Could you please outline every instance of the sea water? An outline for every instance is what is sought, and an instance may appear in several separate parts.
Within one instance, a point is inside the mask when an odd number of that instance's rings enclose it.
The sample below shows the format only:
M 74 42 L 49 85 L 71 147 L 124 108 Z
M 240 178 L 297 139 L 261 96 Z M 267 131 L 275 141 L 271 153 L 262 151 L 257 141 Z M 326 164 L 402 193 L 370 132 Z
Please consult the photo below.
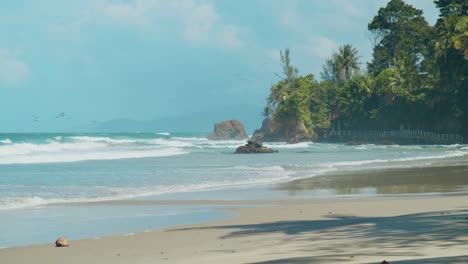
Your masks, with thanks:
M 204 134 L 161 133 L 105 134 L 0 134 L 0 241 L 0 247 L 7 246 L 50 242 L 50 234 L 58 234 L 54 230 L 67 231 L 72 238 L 82 238 L 145 230 L 149 228 L 158 228 L 173 224 L 185 224 L 209 219 L 213 220 L 225 218 L 225 214 L 208 207 L 186 206 L 110 206 L 85 204 L 89 202 L 100 202 L 131 199 L 152 200 L 226 199 L 235 200 L 288 198 L 288 192 L 275 190 L 272 186 L 278 183 L 326 174 L 334 171 L 407 166 L 426 166 L 435 161 L 468 155 L 467 145 L 433 146 L 362 145 L 358 146 L 347 146 L 339 144 L 301 143 L 296 144 L 276 143 L 264 143 L 280 153 L 260 155 L 233 155 L 234 150 L 246 141 L 209 141 Z

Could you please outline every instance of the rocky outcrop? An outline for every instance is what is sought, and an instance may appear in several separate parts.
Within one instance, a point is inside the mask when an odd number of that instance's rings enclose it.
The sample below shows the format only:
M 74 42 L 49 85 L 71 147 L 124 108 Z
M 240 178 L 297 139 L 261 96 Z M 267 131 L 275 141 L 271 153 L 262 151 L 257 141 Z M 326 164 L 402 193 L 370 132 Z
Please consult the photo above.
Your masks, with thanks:
M 293 143 L 304 142 L 312 140 L 312 135 L 308 131 L 303 122 L 291 121 L 289 120 L 280 122 L 271 120 L 269 117 L 263 120 L 261 128 L 255 131 L 252 137 L 252 140 L 258 142 L 284 142 Z
M 56 247 L 68 247 L 70 244 L 67 238 L 65 237 L 61 237 L 57 239 L 55 243 Z
M 248 140 L 247 144 L 243 146 L 241 146 L 237 148 L 235 153 L 240 154 L 260 153 L 275 153 L 279 151 L 277 151 L 272 149 L 264 146 L 260 143 L 256 142 L 253 140 Z
M 214 130 L 212 134 L 208 136 L 209 141 L 210 140 L 231 140 L 233 139 L 240 140 L 248 138 L 248 137 L 244 129 L 244 126 L 239 121 L 235 120 L 229 120 L 219 123 L 214 124 Z

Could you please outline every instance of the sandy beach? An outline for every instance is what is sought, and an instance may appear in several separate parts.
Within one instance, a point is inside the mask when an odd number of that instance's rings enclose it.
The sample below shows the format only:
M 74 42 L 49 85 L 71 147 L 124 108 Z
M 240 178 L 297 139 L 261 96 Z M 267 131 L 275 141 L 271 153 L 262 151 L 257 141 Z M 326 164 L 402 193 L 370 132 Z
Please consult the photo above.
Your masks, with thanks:
M 0 264 L 175 264 L 198 263 L 204 264 L 409 263 L 468 263 L 468 0 L 369 0 L 351 1 L 275 0 L 226 1 L 204 0 L 104 0 L 42 1 L 3 1 L 0 10 L 0 239 Z
M 0 250 L 0 263 L 9 263 L 175 263 L 335 263 L 339 262 L 360 263 L 380 263 L 383 259 L 393 263 L 465 263 L 468 259 L 468 196 L 437 196 L 431 197 L 323 200 L 242 201 L 244 204 L 260 206 L 237 209 L 225 209 L 239 216 L 225 221 L 186 226 L 148 232 L 74 241 L 69 248 L 55 248 L 53 244 L 9 248 Z M 211 203 L 222 205 L 227 203 L 221 201 L 211 201 Z

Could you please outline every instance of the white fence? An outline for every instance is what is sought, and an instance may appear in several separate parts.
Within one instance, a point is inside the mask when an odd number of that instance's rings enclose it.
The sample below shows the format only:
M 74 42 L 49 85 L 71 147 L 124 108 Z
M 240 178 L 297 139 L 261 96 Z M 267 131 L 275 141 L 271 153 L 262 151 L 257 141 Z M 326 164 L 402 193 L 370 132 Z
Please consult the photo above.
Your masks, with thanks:
M 340 141 L 347 141 L 345 140 L 372 142 L 384 142 L 386 141 L 396 143 L 423 144 L 463 144 L 464 139 L 462 136 L 455 134 L 447 134 L 416 130 L 379 131 L 371 131 L 367 130 L 359 131 L 342 130 L 340 131 L 332 131 L 328 134 L 328 138 L 333 139 L 337 139 Z

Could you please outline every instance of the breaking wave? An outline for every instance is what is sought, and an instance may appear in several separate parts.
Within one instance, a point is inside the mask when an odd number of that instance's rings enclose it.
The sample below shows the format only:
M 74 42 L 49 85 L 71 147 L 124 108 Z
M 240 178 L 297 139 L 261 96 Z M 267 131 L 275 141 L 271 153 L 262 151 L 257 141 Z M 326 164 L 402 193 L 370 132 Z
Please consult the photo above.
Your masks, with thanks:
M 22 164 L 47 163 L 76 162 L 90 160 L 110 160 L 136 158 L 161 157 L 179 155 L 189 153 L 178 147 L 191 146 L 188 144 L 179 144 L 175 142 L 168 143 L 157 139 L 153 142 L 146 140 L 148 144 L 138 144 L 138 139 L 116 139 L 108 137 L 75 136 L 67 138 L 56 137 L 52 140 L 48 139 L 43 143 L 36 143 L 26 142 L 3 145 L 0 145 L 0 164 Z
M 7 138 L 3 140 L 0 140 L 0 143 L 5 144 L 12 144 L 12 141 L 8 138 Z
M 256 172 L 260 177 L 244 177 L 227 180 L 226 179 L 218 181 L 211 180 L 200 183 L 184 184 L 162 185 L 143 187 L 126 188 L 106 187 L 95 187 L 95 194 L 91 197 L 52 197 L 46 198 L 38 196 L 11 196 L 0 200 L 0 210 L 7 210 L 24 208 L 44 205 L 55 204 L 82 203 L 100 202 L 129 199 L 175 193 L 181 193 L 203 191 L 237 187 L 258 185 L 291 180 L 290 173 L 280 166 L 262 167 L 236 166 L 237 167 L 223 168 L 229 170 L 236 170 Z M 76 191 L 69 187 L 65 191 L 71 193 L 77 193 L 84 192 L 81 187 L 76 186 Z M 91 187 L 86 187 L 88 193 Z M 51 193 L 55 190 L 50 190 Z

